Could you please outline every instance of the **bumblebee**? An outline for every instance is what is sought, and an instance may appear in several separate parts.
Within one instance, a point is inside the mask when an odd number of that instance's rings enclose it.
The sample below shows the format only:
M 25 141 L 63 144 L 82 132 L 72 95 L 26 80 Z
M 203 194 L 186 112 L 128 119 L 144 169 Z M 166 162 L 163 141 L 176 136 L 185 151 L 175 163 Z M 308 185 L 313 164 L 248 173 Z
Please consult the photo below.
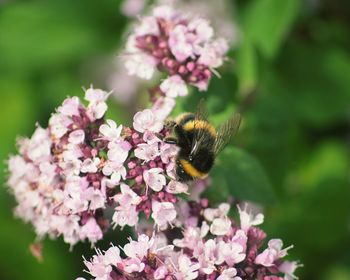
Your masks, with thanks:
M 242 117 L 237 113 L 235 114 L 217 129 L 208 121 L 208 115 L 202 100 L 198 106 L 197 113 L 184 113 L 180 115 L 174 120 L 168 120 L 166 124 L 167 127 L 173 130 L 175 137 L 171 136 L 164 139 L 166 143 L 177 145 L 180 149 L 176 159 L 176 174 L 179 181 L 184 182 L 199 179 L 203 179 L 207 177 L 209 172 L 213 165 L 216 157 L 229 142 L 232 136 L 238 131 Z

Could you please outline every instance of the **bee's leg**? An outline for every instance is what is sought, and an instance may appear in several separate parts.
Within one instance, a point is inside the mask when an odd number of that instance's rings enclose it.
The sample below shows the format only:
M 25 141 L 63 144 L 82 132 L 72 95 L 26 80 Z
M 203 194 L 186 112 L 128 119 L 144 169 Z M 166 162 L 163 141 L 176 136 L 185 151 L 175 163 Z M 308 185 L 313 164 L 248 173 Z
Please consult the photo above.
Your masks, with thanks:
M 173 120 L 169 118 L 165 120 L 164 125 L 166 128 L 171 129 L 175 127 L 176 126 L 176 122 Z
M 172 136 L 164 138 L 164 142 L 170 144 L 176 144 L 174 145 L 178 144 L 178 140 L 174 137 L 170 137 Z

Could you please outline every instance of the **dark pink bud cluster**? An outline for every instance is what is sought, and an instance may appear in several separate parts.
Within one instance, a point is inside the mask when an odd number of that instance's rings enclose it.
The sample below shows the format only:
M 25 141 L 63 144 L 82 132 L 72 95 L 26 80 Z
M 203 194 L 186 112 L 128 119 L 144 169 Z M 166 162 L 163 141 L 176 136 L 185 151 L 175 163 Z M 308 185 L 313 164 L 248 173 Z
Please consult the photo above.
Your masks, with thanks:
M 228 49 L 228 43 L 222 38 L 214 39 L 214 32 L 208 21 L 204 19 L 196 17 L 192 18 L 187 17 L 168 6 L 161 6 L 155 8 L 152 15 L 142 18 L 140 23 L 129 38 L 126 48 L 127 55 L 126 60 L 126 66 L 130 75 L 136 75 L 145 79 L 150 79 L 157 67 L 160 71 L 166 72 L 169 76 L 160 86 L 161 90 L 169 97 L 173 97 L 187 95 L 187 91 L 186 84 L 190 84 L 195 86 L 201 90 L 206 90 L 215 68 L 219 67 L 223 64 L 224 56 Z

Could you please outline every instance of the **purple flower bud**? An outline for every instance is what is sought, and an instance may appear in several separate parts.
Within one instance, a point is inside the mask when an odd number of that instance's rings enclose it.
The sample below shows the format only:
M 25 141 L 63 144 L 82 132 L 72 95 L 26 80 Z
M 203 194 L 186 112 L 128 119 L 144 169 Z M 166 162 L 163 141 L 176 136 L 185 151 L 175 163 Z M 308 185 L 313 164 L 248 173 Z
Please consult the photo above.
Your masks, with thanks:
M 129 74 L 138 76 L 141 78 L 150 79 L 157 68 L 172 76 L 178 75 L 185 82 L 193 85 L 202 90 L 207 89 L 211 74 L 210 70 L 219 67 L 223 64 L 225 54 L 228 49 L 228 45 L 224 38 L 214 39 L 213 36 L 214 31 L 207 20 L 193 16 L 185 17 L 183 13 L 171 9 L 173 8 L 166 6 L 156 7 L 153 11 L 153 15 L 142 18 L 140 23 L 135 29 L 133 34 L 129 37 L 126 49 L 128 55 L 125 64 Z M 165 15 L 157 11 L 164 10 Z M 164 93 L 169 96 L 167 91 Z

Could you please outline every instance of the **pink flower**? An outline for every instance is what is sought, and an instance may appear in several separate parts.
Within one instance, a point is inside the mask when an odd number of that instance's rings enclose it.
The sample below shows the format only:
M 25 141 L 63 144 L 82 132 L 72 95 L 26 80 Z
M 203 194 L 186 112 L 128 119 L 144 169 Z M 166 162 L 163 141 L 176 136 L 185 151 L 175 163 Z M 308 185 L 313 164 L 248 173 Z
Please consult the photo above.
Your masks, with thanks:
M 171 180 L 166 187 L 166 191 L 169 193 L 176 194 L 183 193 L 187 193 L 188 189 L 188 185 L 184 183 L 173 180 Z
M 100 89 L 95 89 L 91 86 L 90 88 L 85 91 L 85 99 L 91 103 L 90 105 L 93 104 L 95 104 L 106 101 L 109 95 L 110 94 Z
M 105 102 L 109 94 L 101 90 L 91 88 L 86 90 L 85 97 L 89 102 L 88 107 L 84 106 L 76 97 L 68 98 L 51 118 L 47 129 L 38 127 L 30 139 L 22 139 L 18 141 L 20 156 L 10 159 L 10 171 L 17 173 L 10 175 L 8 182 L 14 191 L 18 205 L 15 211 L 17 215 L 34 226 L 37 235 L 41 238 L 47 234 L 52 238 L 56 238 L 62 235 L 66 242 L 72 245 L 87 238 L 92 244 L 103 237 L 102 230 L 97 222 L 101 220 L 101 226 L 108 227 L 108 219 L 104 217 L 104 210 L 109 202 L 113 202 L 113 193 L 105 187 L 114 187 L 119 184 L 121 179 L 126 177 L 126 169 L 123 165 L 132 147 L 130 143 L 121 137 L 121 126 L 117 128 L 116 123 L 110 120 L 105 124 L 103 120 L 96 120 L 105 114 L 99 110 L 107 106 Z M 123 225 L 127 224 L 134 225 L 138 222 L 138 212 L 136 208 L 134 193 L 121 192 L 120 201 L 128 200 L 128 195 L 131 195 L 131 203 L 123 207 L 117 206 L 114 222 Z M 15 169 L 14 164 L 18 165 Z
M 223 53 L 225 53 L 228 49 L 227 42 L 225 46 L 224 44 L 225 44 L 223 40 L 219 40 L 221 41 L 210 43 L 212 44 L 207 44 L 202 47 L 202 53 L 200 57 L 199 58 L 198 62 L 209 67 L 214 68 L 220 67 L 223 63 Z M 225 49 L 227 50 L 224 52 L 222 51 Z
M 93 173 L 97 172 L 98 168 L 98 166 L 100 163 L 100 159 L 98 158 L 94 158 L 93 160 L 89 158 L 83 161 L 81 168 L 81 172 L 86 173 Z
M 149 131 L 145 131 L 143 134 L 143 135 L 142 139 L 148 144 L 160 143 L 161 141 L 159 137 L 157 137 L 156 133 Z
M 85 261 L 84 262 L 88 269 L 90 274 L 98 280 L 111 280 L 110 274 L 112 270 L 112 268 L 110 265 L 106 266 L 105 266 L 103 262 L 103 258 L 101 255 L 98 255 L 94 256 L 91 262 Z
M 198 259 L 200 266 L 200 272 L 201 272 L 208 275 L 212 274 L 215 269 L 216 269 L 215 264 L 222 264 L 224 260 L 220 255 L 218 251 L 218 247 L 214 239 L 208 239 L 203 245 L 199 243 L 197 244 L 193 254 Z
M 168 78 L 161 83 L 160 88 L 168 97 L 174 98 L 178 96 L 186 96 L 188 93 L 187 87 L 185 83 L 182 78 L 179 75 L 175 75 Z
M 153 168 L 143 172 L 143 177 L 146 184 L 149 187 L 153 190 L 157 192 L 161 191 L 164 186 L 166 183 L 166 179 L 164 175 L 159 173 L 163 172 L 163 169 L 159 168 Z
M 136 258 L 132 258 L 124 261 L 123 263 L 125 266 L 124 268 L 125 272 L 129 273 L 138 272 L 142 272 L 144 270 L 145 266 L 145 265 L 140 259 Z
M 155 142 L 151 144 L 144 143 L 138 144 L 136 149 L 134 151 L 135 156 L 140 159 L 144 160 L 147 162 L 156 158 L 156 157 L 160 155 L 158 146 L 159 146 L 158 142 Z
M 100 209 L 101 208 L 105 208 L 106 199 L 105 195 L 102 191 L 98 189 L 88 188 L 84 193 L 84 197 L 88 200 L 90 201 L 89 208 L 89 209 L 94 210 Z
M 119 226 L 123 228 L 126 225 L 133 227 L 134 226 L 138 223 L 139 216 L 138 218 L 138 213 L 136 210 L 136 206 L 132 205 L 131 205 L 124 207 L 120 206 L 116 208 L 112 218 L 112 222 L 114 223 L 114 228 L 119 225 Z
M 81 198 L 81 194 L 80 191 L 75 192 L 77 193 L 72 193 L 65 199 L 63 203 L 65 207 L 66 207 L 74 214 L 76 214 L 87 210 L 88 208 L 88 201 Z
M 80 163 L 82 162 L 78 159 L 81 158 L 84 156 L 84 155 L 81 149 L 78 145 L 72 143 L 68 143 L 66 146 L 66 148 L 63 152 L 62 154 L 63 158 L 63 161 L 67 163 L 68 162 L 75 162 L 79 161 Z
M 197 245 L 198 244 L 202 243 L 202 239 L 206 234 L 204 235 L 202 234 L 200 229 L 195 227 L 188 227 L 184 230 L 183 234 L 184 238 L 182 239 L 174 239 L 173 244 L 178 247 L 182 248 L 186 248 L 187 247 L 193 250 Z
M 153 200 L 152 203 L 152 218 L 154 219 L 155 223 L 158 227 L 162 229 L 167 227 L 167 224 L 172 222 L 176 217 L 176 211 L 173 204 L 169 202 L 160 202 Z
M 39 169 L 41 173 L 41 179 L 42 181 L 48 183 L 46 184 L 51 184 L 54 179 L 54 178 L 56 175 L 56 170 L 57 166 L 54 164 L 49 163 L 51 162 L 43 162 L 39 164 Z
M 88 106 L 87 114 L 88 114 L 91 120 L 101 119 L 104 115 L 107 109 L 107 105 L 105 102 L 109 95 L 110 94 L 106 92 L 99 89 L 95 89 L 91 87 L 85 91 L 85 99 L 89 101 L 90 102 Z
M 152 108 L 153 113 L 157 116 L 158 120 L 164 120 L 168 117 L 175 106 L 175 101 L 173 98 L 167 97 L 161 97 L 157 99 Z
M 134 17 L 138 15 L 143 9 L 145 7 L 146 1 L 147 0 L 124 0 L 121 7 L 121 10 L 123 14 L 129 17 Z
M 223 38 L 219 38 L 212 42 L 212 44 L 218 54 L 224 55 L 229 50 L 229 46 L 227 40 Z
M 187 34 L 188 30 L 186 26 L 184 25 L 177 25 L 171 32 L 169 36 L 169 46 L 172 53 L 176 58 L 177 60 L 181 62 L 185 61 L 188 57 L 190 57 L 194 54 L 193 51 L 193 47 L 189 39 Z
M 264 215 L 260 213 L 254 216 L 252 213 L 247 211 L 247 205 L 243 210 L 238 206 L 237 205 L 239 212 L 241 224 L 241 229 L 245 231 L 245 233 L 247 233 L 250 227 L 262 224 L 264 220 Z
M 158 280 L 165 279 L 166 276 L 169 272 L 166 266 L 162 266 L 158 267 L 155 271 L 153 277 L 154 275 L 154 279 Z
M 156 18 L 155 18 L 151 16 L 147 16 L 142 18 L 141 24 L 136 26 L 135 30 L 135 34 L 138 36 L 148 35 L 148 34 L 157 36 L 158 34 L 159 36 L 159 29 L 158 24 Z
M 226 217 L 230 209 L 230 205 L 227 203 L 221 203 L 218 208 L 213 208 L 215 209 L 210 208 L 206 208 L 204 211 L 204 215 L 205 219 L 209 221 L 213 221 L 215 218 L 219 218 Z
M 177 278 L 175 279 L 182 280 L 187 280 L 196 279 L 198 275 L 198 270 L 200 266 L 198 263 L 192 263 L 192 261 L 185 255 L 181 254 L 178 258 L 178 262 L 179 272 L 176 272 L 175 275 Z
M 69 136 L 68 141 L 73 144 L 79 144 L 83 142 L 85 138 L 85 134 L 83 130 L 81 129 L 77 130 L 75 130 L 70 133 Z
M 10 177 L 8 181 L 9 186 L 10 185 L 13 185 L 17 183 L 21 178 L 21 177 L 25 175 L 28 168 L 28 166 L 24 159 L 21 156 L 17 155 L 15 156 L 10 156 L 8 163 L 8 168 L 10 173 Z
M 131 258 L 137 258 L 141 260 L 146 256 L 147 256 L 148 252 L 152 245 L 155 239 L 151 239 L 146 235 L 143 234 L 138 237 L 138 241 L 136 241 L 130 240 L 130 243 L 126 244 L 124 247 L 124 251 L 127 256 Z
M 135 75 L 141 78 L 146 80 L 150 80 L 152 77 L 154 73 L 157 62 L 156 61 L 153 57 L 140 53 L 136 54 L 131 55 L 125 63 L 125 66 L 127 70 L 129 75 Z
M 115 202 L 119 203 L 121 206 L 125 207 L 131 205 L 137 205 L 142 201 L 141 197 L 139 197 L 134 191 L 133 192 L 129 186 L 123 183 L 120 186 L 121 193 L 116 194 L 113 198 Z
M 237 230 L 234 236 L 232 237 L 231 242 L 236 243 L 242 246 L 244 252 L 246 251 L 248 238 L 244 231 L 242 230 Z
M 121 179 L 125 179 L 127 174 L 126 169 L 121 163 L 112 161 L 107 161 L 105 165 L 102 170 L 103 174 L 107 176 L 110 176 L 110 179 L 104 178 L 101 182 L 101 184 L 105 184 L 108 188 L 113 188 L 120 183 Z
M 80 102 L 78 97 L 73 97 L 71 98 L 67 98 L 63 103 L 57 110 L 57 111 L 63 115 L 71 117 L 74 116 L 79 116 L 80 113 L 79 112 Z
M 131 190 L 129 186 L 125 184 L 120 185 L 121 192 L 113 197 L 114 201 L 120 205 L 115 208 L 115 212 L 112 218 L 113 223 L 117 226 L 118 225 L 122 227 L 126 225 L 135 226 L 138 221 L 138 213 L 136 210 L 136 206 L 140 203 L 142 199 L 136 193 Z
M 285 261 L 280 265 L 278 266 L 278 270 L 281 272 L 285 274 L 284 280 L 289 280 L 297 279 L 299 278 L 294 275 L 295 270 L 299 267 L 302 267 L 303 265 L 298 263 L 297 261 L 289 262 L 291 261 Z
M 288 250 L 294 246 L 290 246 L 284 249 L 282 249 L 283 245 L 282 240 L 278 239 L 271 239 L 268 243 L 268 248 L 264 250 L 261 254 L 257 255 L 255 262 L 257 264 L 264 265 L 262 266 L 268 267 L 273 266 L 275 261 L 287 255 L 287 250 Z
M 89 239 L 91 243 L 95 243 L 103 237 L 103 234 L 101 229 L 96 222 L 95 218 L 89 218 L 85 225 L 82 226 L 80 233 L 80 239 L 83 239 L 87 238 Z
M 104 264 L 107 265 L 112 265 L 116 266 L 117 264 L 121 262 L 120 251 L 118 247 L 112 246 L 105 252 L 104 257 Z
M 218 280 L 243 280 L 239 277 L 235 275 L 237 275 L 237 270 L 234 268 L 227 268 L 229 269 L 225 269 L 217 279 Z
M 147 80 L 151 78 L 156 68 L 166 73 L 170 76 L 161 84 L 160 89 L 169 97 L 174 97 L 187 95 L 187 91 L 186 84 L 191 84 L 202 90 L 206 90 L 214 68 L 221 66 L 227 47 L 222 39 L 213 39 L 214 32 L 208 21 L 204 19 L 187 16 L 184 13 L 175 11 L 169 6 L 154 7 L 152 16 L 148 16 L 141 19 L 140 25 L 136 27 L 133 34 L 129 36 L 126 48 L 126 66 L 130 75 L 136 75 Z
M 120 141 L 116 142 L 110 142 L 108 145 L 108 153 L 107 151 L 108 160 L 113 162 L 113 165 L 120 166 L 124 163 L 128 156 L 129 152 L 130 148 L 131 150 L 131 145 L 126 141 Z
M 36 162 L 40 162 L 44 160 L 48 160 L 50 156 L 51 141 L 49 135 L 49 131 L 38 126 L 33 134 L 31 139 L 27 142 L 28 146 L 26 147 L 26 151 L 27 155 L 32 161 Z
M 153 9 L 153 16 L 155 16 L 155 17 L 167 20 L 173 20 L 174 18 L 179 16 L 179 13 L 175 11 L 174 11 L 172 7 L 167 5 L 160 5 L 162 6 L 158 6 Z
M 72 120 L 68 117 L 64 115 L 60 114 L 52 114 L 51 118 L 49 120 L 50 131 L 55 138 L 60 138 L 64 135 L 65 135 L 68 130 L 68 127 L 72 124 Z
M 205 42 L 209 40 L 213 37 L 214 33 L 214 31 L 212 27 L 210 25 L 208 21 L 202 18 L 196 18 L 191 21 L 188 26 L 190 30 L 196 34 L 196 43 L 200 43 Z
M 211 209 L 213 220 L 207 224 L 203 219 L 203 210 L 207 209 L 207 204 L 202 201 L 197 203 L 192 201 L 187 208 L 187 220 L 193 219 L 193 222 L 180 225 L 183 229 L 181 239 L 174 239 L 173 243 L 178 249 L 171 245 L 172 237 L 159 231 L 149 232 L 150 228 L 145 228 L 141 231 L 147 232 L 147 235 L 141 234 L 136 241 L 131 240 L 122 248 L 127 258 L 121 259 L 119 250 L 107 257 L 107 251 L 104 256 L 98 251 L 92 262 L 97 258 L 101 260 L 95 262 L 103 263 L 102 272 L 111 265 L 115 266 L 122 276 L 137 272 L 134 276 L 144 279 L 167 279 L 174 276 L 179 280 L 196 279 L 243 280 L 239 275 L 246 276 L 245 272 L 249 272 L 249 277 L 255 277 L 268 280 L 283 280 L 279 273 L 285 273 L 285 280 L 296 279 L 294 272 L 299 265 L 295 262 L 285 262 L 281 260 L 289 248 L 282 249 L 282 242 L 276 239 L 269 242 L 269 247 L 259 255 L 258 252 L 262 239 L 257 240 L 254 231 L 262 231 L 257 228 L 251 228 L 248 235 L 234 222 L 230 222 L 230 230 L 226 235 L 216 236 L 208 235 L 209 227 L 213 225 L 217 219 L 230 219 L 226 216 L 229 205 L 223 204 L 217 208 Z M 169 207 L 163 202 L 152 200 L 152 216 L 158 226 L 165 225 L 162 229 L 166 228 L 168 222 L 176 217 L 176 213 L 170 218 L 166 217 L 173 205 L 169 203 Z M 261 256 L 264 261 L 270 258 L 265 256 L 267 250 L 272 255 L 274 267 L 267 269 L 264 264 L 257 262 L 255 266 L 251 264 L 257 254 L 256 261 Z M 246 255 L 247 244 L 250 244 Z M 158 198 L 164 199 L 164 195 Z
M 150 109 L 146 109 L 142 111 L 135 114 L 134 119 L 133 126 L 135 130 L 142 133 L 146 131 L 147 130 L 153 132 L 160 132 L 160 131 L 163 127 L 163 123 L 157 119 L 156 115 Z
M 79 234 L 80 228 L 79 223 L 80 217 L 77 215 L 71 215 L 67 217 L 62 216 L 58 216 L 58 222 L 57 229 L 63 234 L 65 243 L 74 244 L 78 242 L 79 240 Z
M 218 247 L 219 245 L 219 251 L 221 255 L 229 266 L 233 266 L 233 265 L 241 262 L 245 259 L 246 255 L 244 252 L 243 247 L 239 244 L 234 242 L 230 242 L 226 243 L 222 241 L 220 241 Z
M 106 119 L 107 124 L 102 124 L 99 129 L 99 130 L 103 137 L 103 139 L 105 139 L 109 141 L 113 141 L 118 140 L 120 139 L 120 135 L 122 130 L 122 126 L 121 124 L 118 128 L 116 124 L 113 120 L 108 119 L 107 121 Z
M 162 142 L 160 146 L 160 156 L 163 163 L 168 164 L 173 160 L 178 153 L 179 152 L 179 148 L 175 145 L 173 145 Z

